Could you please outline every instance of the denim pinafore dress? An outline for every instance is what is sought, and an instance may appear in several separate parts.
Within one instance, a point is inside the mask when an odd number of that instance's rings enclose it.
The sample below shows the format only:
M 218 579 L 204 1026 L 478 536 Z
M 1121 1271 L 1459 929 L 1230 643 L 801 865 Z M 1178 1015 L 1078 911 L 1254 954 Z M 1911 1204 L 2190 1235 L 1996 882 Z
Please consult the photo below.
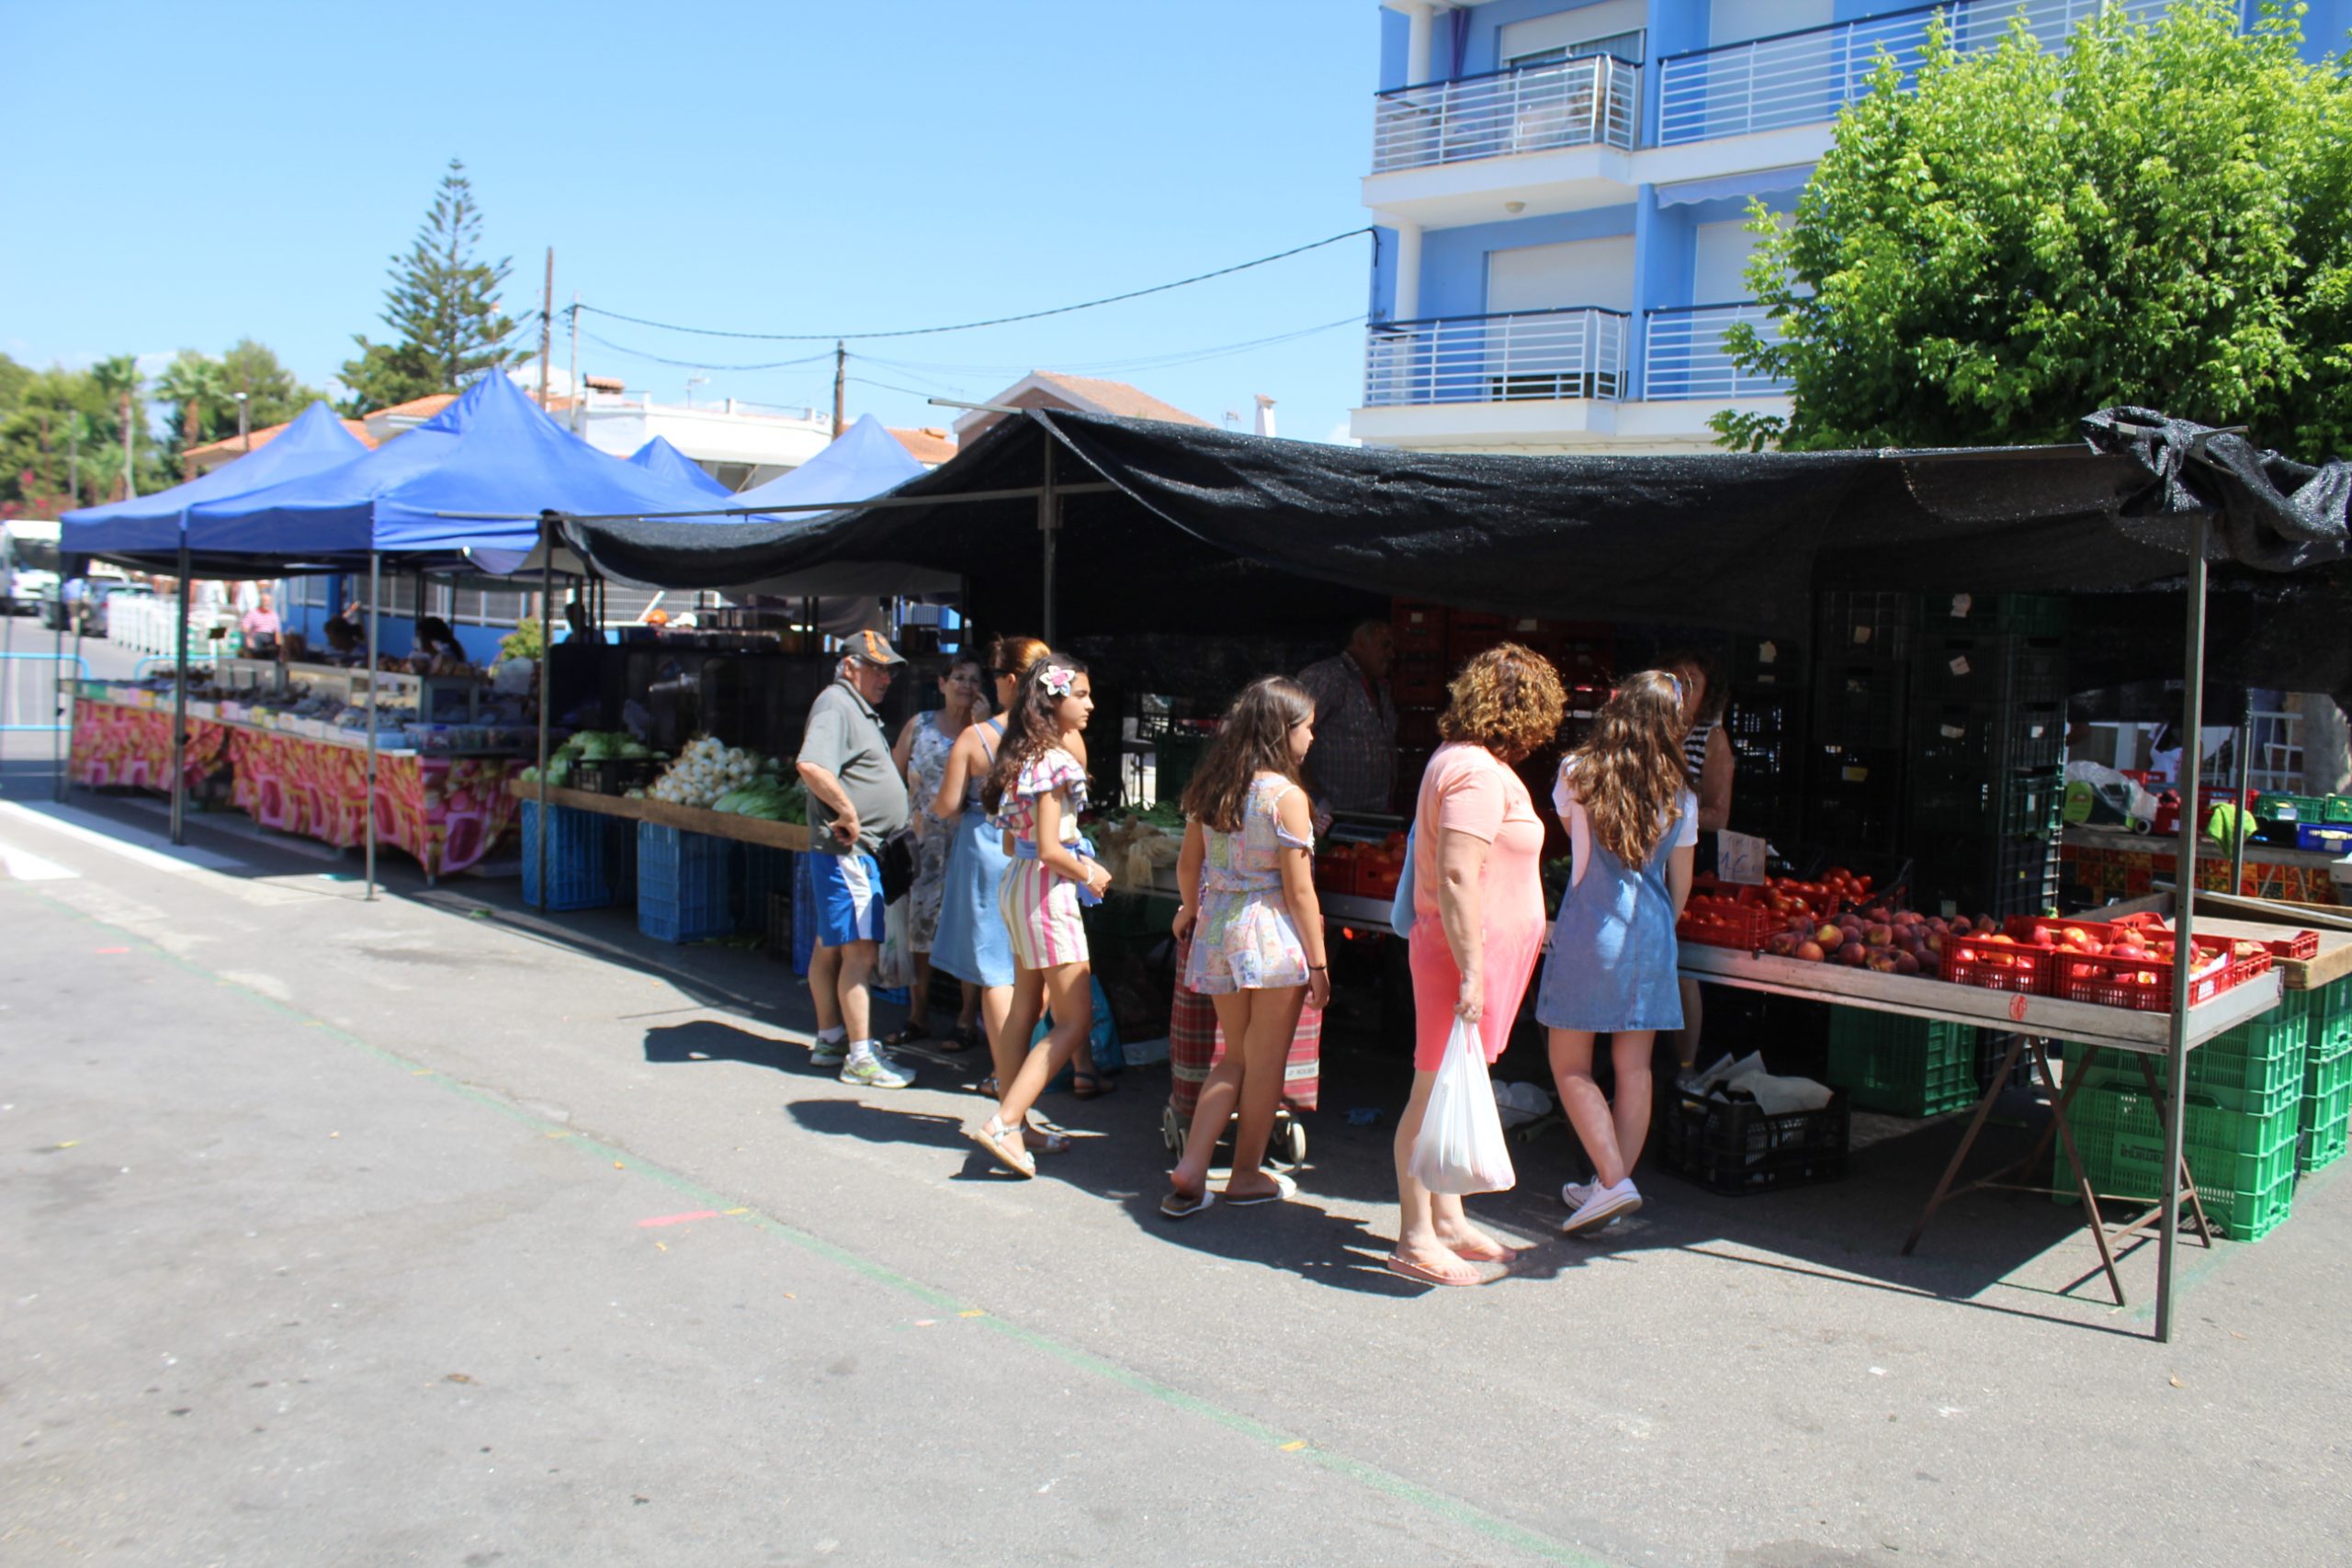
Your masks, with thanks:
M 1636 871 L 1594 840 L 1585 873 L 1565 895 L 1553 930 L 1535 1005 L 1537 1021 L 1544 1026 L 1600 1033 L 1680 1029 L 1684 1022 L 1676 965 L 1679 956 L 1666 873 L 1680 825 L 1679 820 L 1662 835 L 1645 864 Z

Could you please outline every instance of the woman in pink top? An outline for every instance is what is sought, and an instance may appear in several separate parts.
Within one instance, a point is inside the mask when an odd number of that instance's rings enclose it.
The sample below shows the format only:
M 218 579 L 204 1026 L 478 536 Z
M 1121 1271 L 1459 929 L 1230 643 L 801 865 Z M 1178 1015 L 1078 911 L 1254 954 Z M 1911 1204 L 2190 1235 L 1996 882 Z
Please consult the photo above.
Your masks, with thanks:
M 1474 1264 L 1509 1261 L 1511 1250 L 1469 1224 L 1459 1196 L 1430 1193 L 1408 1170 L 1437 1069 L 1456 1017 L 1476 1023 L 1487 1062 L 1501 1055 L 1540 954 L 1546 925 L 1539 873 L 1544 827 L 1514 765 L 1555 737 L 1565 708 L 1565 695 L 1553 666 L 1525 647 L 1506 643 L 1472 659 L 1453 681 L 1439 729 L 1446 743 L 1432 756 L 1419 785 L 1415 818 L 1414 920 L 1408 945 L 1416 1018 L 1415 1078 L 1394 1143 L 1401 1205 L 1397 1245 L 1386 1266 L 1400 1276 L 1432 1284 L 1470 1285 L 1484 1279 Z

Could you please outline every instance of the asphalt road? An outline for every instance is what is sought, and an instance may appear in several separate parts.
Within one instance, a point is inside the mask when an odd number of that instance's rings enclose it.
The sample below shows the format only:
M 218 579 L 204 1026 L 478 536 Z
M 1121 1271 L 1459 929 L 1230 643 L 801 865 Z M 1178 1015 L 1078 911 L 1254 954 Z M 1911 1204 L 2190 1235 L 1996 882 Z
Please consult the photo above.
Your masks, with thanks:
M 2130 1308 L 2080 1288 L 2090 1249 L 2047 1199 L 1984 1195 L 1952 1207 L 1915 1259 L 1894 1254 L 1957 1129 L 1876 1125 L 1845 1184 L 1734 1201 L 1645 1172 L 1650 1207 L 1593 1246 L 1555 1239 L 1564 1137 L 1524 1146 L 1519 1190 L 1479 1203 L 1494 1225 L 1536 1246 L 1508 1278 L 1479 1291 L 1423 1291 L 1386 1277 L 1385 1136 L 1333 1112 L 1399 1099 L 1388 1064 L 1334 1064 L 1299 1203 L 1160 1222 L 1159 1072 L 1139 1071 L 1109 1100 L 1046 1103 L 1083 1141 L 1033 1184 L 996 1175 L 962 1141 L 964 1064 L 932 1055 L 912 1091 L 860 1094 L 806 1066 L 806 1008 L 783 967 L 743 950 L 662 948 L 610 912 L 540 920 L 514 908 L 511 881 L 425 888 L 396 868 L 386 898 L 364 904 L 353 863 L 200 820 L 185 852 L 162 844 L 152 808 L 91 799 L 50 808 L 46 779 L 0 773 L 0 1563 L 1706 1563 L 1710 1564 L 2339 1563 L 2352 1559 L 2341 1304 L 2352 1284 L 2352 1179 L 2323 1173 L 2272 1238 L 2189 1258 L 2177 1342 L 2147 1340 L 2152 1249 L 2127 1262 Z

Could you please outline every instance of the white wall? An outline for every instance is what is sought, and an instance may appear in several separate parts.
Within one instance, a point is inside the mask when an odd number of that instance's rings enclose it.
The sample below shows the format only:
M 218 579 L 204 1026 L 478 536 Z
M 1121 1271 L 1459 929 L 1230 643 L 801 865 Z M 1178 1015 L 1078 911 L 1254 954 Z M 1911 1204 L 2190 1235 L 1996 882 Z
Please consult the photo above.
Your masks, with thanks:
M 1593 306 L 1622 311 L 1632 310 L 1634 287 L 1634 240 L 1629 235 L 1491 252 L 1487 257 L 1487 312 L 1494 313 Z

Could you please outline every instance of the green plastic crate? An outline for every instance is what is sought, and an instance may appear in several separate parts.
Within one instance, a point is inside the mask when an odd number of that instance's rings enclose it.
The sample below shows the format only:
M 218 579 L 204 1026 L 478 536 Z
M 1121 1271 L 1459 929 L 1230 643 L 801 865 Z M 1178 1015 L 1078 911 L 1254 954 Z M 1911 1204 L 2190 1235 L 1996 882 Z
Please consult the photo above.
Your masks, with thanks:
M 2352 824 L 2352 795 L 2330 795 L 2324 798 L 2324 821 L 2333 824 Z
M 1850 1106 L 1906 1117 L 1931 1117 L 1972 1105 L 1980 1096 L 1976 1069 L 1977 1032 L 1973 1027 L 1854 1009 L 1831 1009 L 1826 1076 L 1829 1083 L 1848 1089 Z
M 2252 814 L 2258 819 L 2292 821 L 2300 823 L 2320 823 L 2325 821 L 2326 797 L 2302 795 L 2280 792 L 2267 792 L 2256 795 Z
M 2352 1053 L 2309 1063 L 2299 1122 L 2298 1168 L 2305 1174 L 2324 1168 L 2344 1156 L 2347 1147 L 2347 1134 L 2352 1133 Z
M 2308 1054 L 2313 1059 L 2324 1059 L 2352 1052 L 2352 976 L 2346 976 L 2318 989 L 2304 993 L 2309 1018 Z
M 2309 992 L 2287 992 L 2279 1006 L 2221 1034 L 2189 1052 L 2188 1085 L 2191 1098 L 2201 1098 L 2234 1112 L 2256 1116 L 2277 1115 L 2300 1100 L 2303 1090 L 2311 1014 Z M 2140 1095 L 2146 1087 L 2139 1065 L 2126 1054 L 2105 1050 L 2082 1077 L 2086 1092 L 2097 1088 Z M 2168 1085 L 2167 1063 L 2157 1063 L 2155 1076 L 2160 1086 Z M 2067 1059 L 2076 1061 L 2086 1046 L 2071 1045 Z
M 2185 1127 L 2184 1153 L 2209 1220 L 2226 1236 L 2240 1241 L 2258 1240 L 2289 1215 L 2297 1168 L 2300 1111 L 2253 1118 L 2192 1098 Z M 2144 1094 L 2086 1090 L 2078 1094 L 2068 1114 L 2092 1189 L 2102 1195 L 2152 1201 L 2159 1195 L 2166 1146 L 2154 1104 Z

